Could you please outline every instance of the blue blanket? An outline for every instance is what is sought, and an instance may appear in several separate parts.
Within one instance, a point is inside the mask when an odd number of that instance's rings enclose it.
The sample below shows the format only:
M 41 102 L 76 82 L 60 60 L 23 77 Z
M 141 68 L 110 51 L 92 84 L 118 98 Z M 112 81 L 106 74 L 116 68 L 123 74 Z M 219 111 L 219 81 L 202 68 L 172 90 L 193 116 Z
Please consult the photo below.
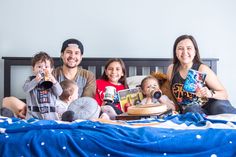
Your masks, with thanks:
M 0 118 L 0 152 L 1 156 L 27 157 L 30 156 L 74 156 L 121 157 L 125 156 L 130 157 L 147 156 L 173 156 L 190 157 L 194 156 L 198 157 L 232 157 L 236 156 L 236 137 L 235 122 L 230 122 L 223 120 L 211 120 L 199 114 L 185 114 L 166 117 L 165 119 L 150 119 L 117 123 L 111 124 L 95 121 L 84 121 L 69 123 L 63 123 L 55 121 L 31 119 L 27 121 L 18 119 Z M 215 127 L 216 125 L 225 126 L 225 128 Z M 174 127 L 167 127 L 172 125 Z

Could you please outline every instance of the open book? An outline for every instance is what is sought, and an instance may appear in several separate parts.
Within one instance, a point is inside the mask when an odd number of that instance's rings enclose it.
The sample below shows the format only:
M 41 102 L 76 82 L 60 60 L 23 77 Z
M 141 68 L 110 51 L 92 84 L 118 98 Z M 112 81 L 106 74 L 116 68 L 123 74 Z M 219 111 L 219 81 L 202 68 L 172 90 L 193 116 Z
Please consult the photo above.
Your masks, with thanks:
M 191 68 L 188 72 L 186 79 L 184 83 L 183 88 L 185 91 L 193 93 L 197 93 L 195 92 L 200 88 L 204 86 L 204 82 L 206 77 L 206 74 L 192 69 Z
M 141 103 L 142 98 L 143 100 L 143 95 L 141 90 L 140 87 L 134 87 L 136 88 L 127 89 L 118 91 L 119 98 L 122 111 L 125 112 L 127 111 L 127 107 L 130 106 L 136 105 Z

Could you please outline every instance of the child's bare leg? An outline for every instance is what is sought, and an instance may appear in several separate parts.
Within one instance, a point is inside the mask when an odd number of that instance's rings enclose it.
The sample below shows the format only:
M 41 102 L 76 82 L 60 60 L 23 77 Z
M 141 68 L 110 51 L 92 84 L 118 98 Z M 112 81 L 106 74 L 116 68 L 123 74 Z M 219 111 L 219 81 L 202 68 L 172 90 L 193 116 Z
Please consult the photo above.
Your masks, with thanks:
M 5 107 L 11 110 L 17 117 L 22 118 L 24 119 L 26 114 L 26 104 L 22 101 L 19 99 L 15 97 L 11 96 L 12 97 L 7 97 L 3 98 L 2 107 Z

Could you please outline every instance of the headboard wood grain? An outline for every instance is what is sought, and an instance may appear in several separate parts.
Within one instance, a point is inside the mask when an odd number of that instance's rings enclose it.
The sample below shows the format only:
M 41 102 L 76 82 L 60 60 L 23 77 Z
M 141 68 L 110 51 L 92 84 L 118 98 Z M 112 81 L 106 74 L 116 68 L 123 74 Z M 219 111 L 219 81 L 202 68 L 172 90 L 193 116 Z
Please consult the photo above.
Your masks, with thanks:
M 164 73 L 166 73 L 168 65 L 172 64 L 172 59 L 168 58 L 122 58 L 126 66 L 128 76 L 141 75 L 145 75 L 150 74 L 150 72 L 156 71 L 160 71 Z M 31 66 L 31 57 L 1 57 L 4 61 L 4 97 L 12 95 L 11 94 L 11 81 L 10 83 L 11 77 L 11 70 L 12 66 Z M 81 62 L 80 66 L 93 72 L 96 76 L 96 78 L 99 78 L 103 72 L 105 63 L 107 62 L 109 58 L 83 58 L 82 62 Z M 214 58 L 206 58 L 201 60 L 207 65 L 216 73 L 217 73 L 217 61 L 220 59 Z M 54 57 L 55 67 L 62 65 L 62 60 L 58 57 Z

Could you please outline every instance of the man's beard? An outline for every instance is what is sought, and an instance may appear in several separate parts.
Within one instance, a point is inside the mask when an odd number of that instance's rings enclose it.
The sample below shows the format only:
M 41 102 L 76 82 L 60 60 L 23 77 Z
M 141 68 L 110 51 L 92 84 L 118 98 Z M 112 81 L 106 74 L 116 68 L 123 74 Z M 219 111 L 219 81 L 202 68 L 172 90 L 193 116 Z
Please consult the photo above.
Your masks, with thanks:
M 71 67 L 70 63 L 66 63 L 65 66 L 70 69 L 76 68 L 78 65 L 79 64 L 72 65 Z M 77 64 L 78 63 L 78 59 L 76 59 Z M 68 58 L 69 61 L 71 58 Z
M 71 66 L 67 64 L 65 64 L 66 67 L 70 69 L 76 68 L 77 66 L 78 65 Z

